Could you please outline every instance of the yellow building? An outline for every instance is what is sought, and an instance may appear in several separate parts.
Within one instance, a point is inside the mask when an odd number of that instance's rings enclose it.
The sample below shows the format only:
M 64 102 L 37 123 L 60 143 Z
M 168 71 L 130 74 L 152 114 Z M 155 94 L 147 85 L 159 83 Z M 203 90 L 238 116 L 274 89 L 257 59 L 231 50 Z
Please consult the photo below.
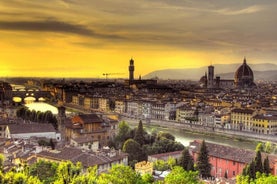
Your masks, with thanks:
M 254 110 L 250 109 L 233 109 L 231 112 L 231 124 L 233 129 L 241 130 L 246 131 L 252 131 L 253 125 L 252 118 L 255 112 Z
M 277 116 L 269 115 L 257 115 L 253 117 L 253 131 L 260 134 L 264 134 L 277 135 Z
M 153 171 L 153 163 L 151 162 L 141 161 L 143 162 L 139 162 L 135 164 L 135 171 L 141 174 L 141 175 L 145 174 L 149 174 L 152 175 Z

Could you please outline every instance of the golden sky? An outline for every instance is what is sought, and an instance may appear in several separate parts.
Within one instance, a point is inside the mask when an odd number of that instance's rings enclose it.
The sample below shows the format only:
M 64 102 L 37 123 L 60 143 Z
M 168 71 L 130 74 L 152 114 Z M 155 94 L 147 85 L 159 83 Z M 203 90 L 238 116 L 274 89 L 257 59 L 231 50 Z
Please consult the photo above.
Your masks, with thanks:
M 86 77 L 104 77 L 102 73 L 120 73 L 117 77 L 128 78 L 128 68 L 130 57 L 135 60 L 135 77 L 146 74 L 152 71 L 170 68 L 193 68 L 218 63 L 241 63 L 245 55 L 249 63 L 276 63 L 277 51 L 276 16 L 277 1 L 273 0 L 210 0 L 201 0 L 195 1 L 187 0 L 87 0 L 0 0 L 0 76 L 7 77 L 11 76 Z

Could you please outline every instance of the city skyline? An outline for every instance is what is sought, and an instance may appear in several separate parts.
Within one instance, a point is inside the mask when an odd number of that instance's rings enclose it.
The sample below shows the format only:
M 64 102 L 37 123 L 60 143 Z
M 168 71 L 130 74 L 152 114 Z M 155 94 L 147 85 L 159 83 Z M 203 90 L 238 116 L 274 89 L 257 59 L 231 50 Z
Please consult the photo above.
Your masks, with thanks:
M 221 63 L 240 63 L 245 55 L 251 64 L 261 63 L 276 63 L 277 54 L 276 35 L 276 11 L 277 3 L 273 0 L 260 1 L 256 0 L 233 1 L 223 0 L 201 1 L 182 0 L 172 1 L 166 0 L 144 1 L 128 1 L 124 0 L 114 1 L 56 0 L 42 1 L 9 0 L 0 2 L 0 30 L 1 34 L 0 75 L 10 77 L 14 76 L 61 77 L 104 77 L 102 73 L 121 73 L 117 77 L 127 78 L 129 61 L 132 57 L 135 62 L 135 78 L 155 70 L 174 68 L 193 68 Z

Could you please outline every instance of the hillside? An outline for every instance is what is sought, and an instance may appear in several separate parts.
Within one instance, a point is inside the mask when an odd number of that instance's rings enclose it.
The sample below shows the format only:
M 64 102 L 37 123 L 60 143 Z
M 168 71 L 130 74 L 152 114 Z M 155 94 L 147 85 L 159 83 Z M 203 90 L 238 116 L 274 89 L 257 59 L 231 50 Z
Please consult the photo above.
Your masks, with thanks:
M 200 67 L 200 68 L 178 69 L 170 69 L 160 70 L 154 71 L 142 77 L 146 79 L 158 77 L 160 79 L 175 79 L 194 80 L 199 80 L 207 71 L 207 67 Z M 277 80 L 277 65 L 268 63 L 264 63 L 262 64 L 249 64 L 253 71 L 255 80 L 267 80 L 272 81 Z M 237 63 L 239 64 L 216 64 L 214 65 L 215 69 L 215 75 L 219 76 L 223 79 L 232 79 L 234 78 L 234 74 L 237 69 L 241 64 L 242 63 Z

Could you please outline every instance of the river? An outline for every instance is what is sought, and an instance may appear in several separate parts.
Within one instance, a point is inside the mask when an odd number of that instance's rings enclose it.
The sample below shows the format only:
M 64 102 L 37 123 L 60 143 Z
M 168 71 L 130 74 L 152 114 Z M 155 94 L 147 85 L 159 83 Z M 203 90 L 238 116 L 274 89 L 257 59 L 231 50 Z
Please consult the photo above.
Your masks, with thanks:
M 159 131 L 161 131 L 169 133 L 175 136 L 175 140 L 178 142 L 182 143 L 184 146 L 188 146 L 190 142 L 197 139 L 206 141 L 212 143 L 241 148 L 255 150 L 255 148 L 257 144 L 257 142 L 244 139 L 238 139 L 217 135 L 210 135 L 206 134 L 196 133 L 189 131 L 178 129 L 161 127 L 157 126 L 154 126 L 150 124 L 146 123 L 143 122 L 143 125 L 147 132 L 150 133 L 154 130 Z M 127 119 L 123 119 L 133 128 L 137 126 L 139 120 Z
M 246 140 L 230 138 L 222 136 L 216 135 L 209 135 L 182 130 L 181 129 L 167 128 L 155 126 L 150 125 L 152 124 L 143 123 L 144 128 L 146 129 L 148 133 L 151 133 L 153 130 L 167 132 L 175 136 L 176 141 L 181 142 L 184 146 L 188 146 L 190 142 L 196 139 L 204 140 L 208 142 L 224 145 L 248 149 L 255 149 L 257 142 Z M 48 110 L 50 110 L 53 114 L 57 114 L 58 113 L 57 108 L 51 105 L 44 102 L 33 102 L 25 105 L 31 110 L 35 109 L 33 110 L 44 112 Z M 132 128 L 137 126 L 139 120 L 129 119 L 124 119 Z

